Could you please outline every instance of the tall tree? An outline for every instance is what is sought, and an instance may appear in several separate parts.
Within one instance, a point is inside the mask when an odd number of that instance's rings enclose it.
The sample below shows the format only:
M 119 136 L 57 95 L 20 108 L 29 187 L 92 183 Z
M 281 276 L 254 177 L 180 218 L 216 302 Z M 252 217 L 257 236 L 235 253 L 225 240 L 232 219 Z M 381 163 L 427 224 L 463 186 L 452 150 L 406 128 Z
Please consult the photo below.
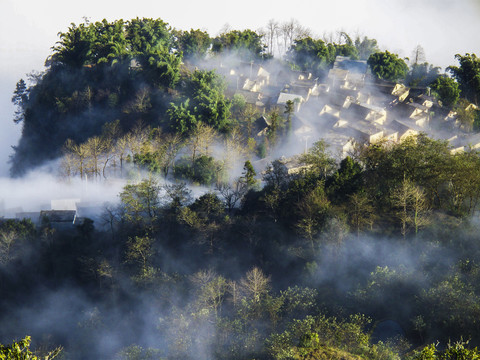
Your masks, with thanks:
M 464 97 L 476 105 L 480 105 L 480 59 L 474 54 L 467 53 L 463 56 L 457 53 L 455 57 L 459 62 L 461 66 L 451 66 L 446 69 L 452 73 L 459 83 L 463 98 Z
M 266 51 L 265 53 L 266 47 L 262 41 L 262 36 L 255 32 L 249 29 L 247 29 L 242 31 L 236 30 L 224 33 L 218 36 L 213 40 L 212 51 L 218 54 L 226 52 L 233 53 L 245 60 L 259 60 L 268 57 Z
M 362 60 L 367 60 L 371 54 L 375 53 L 379 51 L 378 45 L 376 39 L 369 39 L 369 38 L 365 36 L 361 39 L 360 37 L 356 37 L 354 44 L 358 52 L 359 59 Z
M 14 121 L 16 124 L 20 123 L 24 118 L 28 100 L 28 94 L 29 92 L 26 85 L 25 80 L 21 79 L 16 83 L 16 88 L 12 97 L 11 101 L 16 107 Z
M 160 201 L 159 196 L 160 188 L 155 180 L 150 178 L 142 180 L 140 183 L 126 185 L 123 190 L 119 195 L 122 206 L 124 210 L 124 216 L 126 220 L 134 224 L 140 224 L 150 226 L 157 220 L 160 209 Z
M 230 124 L 230 109 L 231 105 L 230 101 L 226 99 L 224 94 L 225 84 L 223 80 L 213 71 L 196 70 L 191 75 L 187 82 L 184 92 L 185 98 L 190 100 L 185 105 L 183 111 L 184 117 L 189 121 L 201 121 L 205 124 L 210 126 L 219 131 L 227 131 Z
M 284 113 L 286 116 L 286 135 L 289 136 L 291 135 L 292 127 L 292 118 L 294 111 L 294 103 L 292 100 L 288 100 L 286 103 Z
M 449 77 L 445 76 L 440 76 L 432 83 L 430 85 L 434 95 L 441 101 L 444 106 L 451 108 L 456 104 L 459 98 L 460 94 L 459 84 L 453 79 Z
M 188 60 L 199 60 L 204 59 L 211 45 L 212 40 L 207 32 L 198 29 L 196 30 L 192 29 L 189 31 L 180 31 L 177 33 L 177 37 L 176 41 L 178 50 L 182 51 L 184 58 Z
M 386 51 L 384 52 L 378 52 L 373 54 L 368 58 L 367 62 L 370 67 L 372 72 L 377 78 L 386 80 L 395 81 L 404 79 L 408 71 L 408 67 L 404 60 L 398 57 L 399 56 Z

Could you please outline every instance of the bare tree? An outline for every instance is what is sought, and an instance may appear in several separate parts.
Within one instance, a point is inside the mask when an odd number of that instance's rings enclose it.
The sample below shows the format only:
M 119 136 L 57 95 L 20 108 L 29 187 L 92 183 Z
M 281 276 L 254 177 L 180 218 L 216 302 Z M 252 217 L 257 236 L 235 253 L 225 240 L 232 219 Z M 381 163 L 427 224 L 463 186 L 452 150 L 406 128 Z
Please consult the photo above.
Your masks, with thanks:
M 370 200 L 366 194 L 362 192 L 363 193 L 356 193 L 349 196 L 349 205 L 348 211 L 350 223 L 354 228 L 357 234 L 358 238 L 361 230 L 367 225 L 371 226 L 372 228 L 375 215 L 374 208 Z
M 165 176 L 167 176 L 169 169 L 174 163 L 174 161 L 178 153 L 184 145 L 182 137 L 178 134 L 169 134 L 164 137 L 163 143 L 165 156 L 163 170 Z
M 269 54 L 274 55 L 274 44 L 275 44 L 274 40 L 276 37 L 280 29 L 280 25 L 276 20 L 272 19 L 270 19 L 267 24 L 266 29 L 266 33 L 267 45 L 269 53 Z
M 248 189 L 245 183 L 239 179 L 235 179 L 231 184 L 227 183 L 222 183 L 216 186 L 218 191 L 222 197 L 227 210 L 231 213 L 235 207 L 238 202 L 243 198 Z
M 243 136 L 238 128 L 234 128 L 225 138 L 224 143 L 225 152 L 224 153 L 224 163 L 228 169 L 233 169 L 239 161 L 241 161 L 248 153 L 248 148 L 245 146 L 247 143 Z
M 412 53 L 411 57 L 412 57 L 410 61 L 411 65 L 416 65 L 425 63 L 426 59 L 425 52 L 422 46 L 421 45 L 417 45 L 413 50 Z
M 196 159 L 199 154 L 208 156 L 210 152 L 210 148 L 216 136 L 216 131 L 211 127 L 200 122 L 199 122 L 186 142 L 187 147 L 190 149 L 192 161 L 192 164 L 194 164 Z
M 140 119 L 136 124 L 132 130 L 131 134 L 128 138 L 130 142 L 129 146 L 133 154 L 140 153 L 142 146 L 147 142 L 150 131 L 150 127 L 144 125 Z
M 428 225 L 430 222 L 429 213 L 429 209 L 426 198 L 426 194 L 424 190 L 417 186 L 412 189 L 411 200 L 412 218 L 411 220 L 415 229 L 415 233 L 417 236 L 419 228 Z
M 224 277 L 220 276 L 211 270 L 201 270 L 191 276 L 190 279 L 196 288 L 197 302 L 200 307 L 213 310 L 216 319 L 218 317 L 228 286 L 226 279 Z
M 254 301 L 255 302 L 259 302 L 262 296 L 263 296 L 269 293 L 271 279 L 264 274 L 260 268 L 254 267 L 253 269 L 247 272 L 245 277 L 241 279 L 239 285 L 242 293 L 246 298 Z
M 97 178 L 98 175 L 100 175 L 99 168 L 99 162 L 100 158 L 104 153 L 107 149 L 107 145 L 103 138 L 95 136 L 88 139 L 86 143 L 84 144 L 86 148 L 88 159 L 88 167 L 94 178 Z
M 402 183 L 392 192 L 392 203 L 399 209 L 396 214 L 400 222 L 402 235 L 405 239 L 409 224 L 413 224 L 415 231 L 417 235 L 419 227 L 426 225 L 428 222 L 428 207 L 425 193 L 422 189 L 405 178 Z
M 292 19 L 290 20 L 285 22 L 280 25 L 280 29 L 283 40 L 284 50 L 285 53 L 290 47 L 293 43 L 295 31 L 295 27 L 297 26 L 297 20 Z
M 123 173 L 123 168 L 125 159 L 130 149 L 130 145 L 132 142 L 132 138 L 131 140 L 132 134 L 128 133 L 117 140 L 115 144 L 114 151 L 117 158 L 117 155 L 120 163 L 120 174 L 122 177 Z
M 84 144 L 76 144 L 72 139 L 68 139 L 65 144 L 63 150 L 67 157 L 69 164 L 70 169 L 73 170 L 72 174 L 78 173 L 82 179 L 83 178 L 86 170 L 88 157 L 88 147 Z

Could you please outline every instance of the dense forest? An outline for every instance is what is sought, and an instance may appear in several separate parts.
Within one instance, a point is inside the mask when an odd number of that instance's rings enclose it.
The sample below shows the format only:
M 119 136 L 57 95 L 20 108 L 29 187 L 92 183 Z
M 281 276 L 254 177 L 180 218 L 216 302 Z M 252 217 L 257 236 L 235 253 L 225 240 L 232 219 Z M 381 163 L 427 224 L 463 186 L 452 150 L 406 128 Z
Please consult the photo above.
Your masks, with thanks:
M 105 204 L 97 219 L 85 218 L 75 226 L 58 228 L 46 217 L 36 226 L 31 220 L 0 219 L 0 344 L 0 359 L 370 359 L 477 359 L 480 340 L 480 261 L 478 203 L 480 199 L 480 157 L 476 150 L 452 153 L 450 143 L 420 134 L 397 142 L 381 141 L 356 147 L 346 158 L 335 157 L 324 140 L 315 138 L 311 147 L 289 159 L 274 157 L 288 145 L 296 115 L 293 100 L 262 113 L 239 95 L 230 95 L 228 79 L 219 70 L 225 63 L 273 66 L 277 75 L 307 72 L 320 79 L 326 78 L 338 55 L 367 61 L 373 81 L 393 81 L 424 90 L 428 87 L 442 108 L 457 113 L 464 132 L 475 132 L 480 126 L 478 110 L 480 95 L 480 60 L 473 54 L 455 55 L 459 65 L 449 67 L 446 73 L 426 62 L 419 46 L 408 60 L 378 48 L 376 40 L 341 33 L 320 39 L 294 21 L 280 24 L 272 20 L 263 31 L 228 30 L 214 38 L 202 30 L 183 31 L 171 28 L 161 19 L 138 19 L 74 24 L 59 39 L 46 63 L 46 70 L 18 82 L 12 100 L 17 107 L 14 121 L 22 125 L 22 137 L 11 159 L 13 177 L 52 160 L 62 181 L 79 178 L 95 183 L 120 178 L 129 180 L 114 204 Z M 256 136 L 256 122 L 262 115 L 268 125 L 262 138 Z M 297 166 L 294 172 L 286 164 L 293 159 Z

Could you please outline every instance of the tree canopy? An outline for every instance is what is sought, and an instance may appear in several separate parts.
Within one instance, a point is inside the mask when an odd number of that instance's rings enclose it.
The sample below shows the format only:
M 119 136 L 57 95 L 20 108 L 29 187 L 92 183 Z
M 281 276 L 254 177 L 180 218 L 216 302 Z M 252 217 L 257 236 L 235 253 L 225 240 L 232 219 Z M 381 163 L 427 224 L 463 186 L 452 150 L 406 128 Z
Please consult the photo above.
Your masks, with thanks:
M 400 58 L 395 54 L 394 54 L 387 51 L 383 52 L 378 52 L 373 54 L 369 57 L 367 62 L 370 67 L 372 72 L 377 78 L 387 80 L 395 81 L 404 79 L 408 71 L 408 67 L 404 60 Z
M 474 54 L 467 53 L 463 56 L 457 53 L 455 56 L 461 66 L 451 66 L 446 69 L 452 73 L 457 80 L 463 97 L 476 105 L 480 105 L 480 59 Z

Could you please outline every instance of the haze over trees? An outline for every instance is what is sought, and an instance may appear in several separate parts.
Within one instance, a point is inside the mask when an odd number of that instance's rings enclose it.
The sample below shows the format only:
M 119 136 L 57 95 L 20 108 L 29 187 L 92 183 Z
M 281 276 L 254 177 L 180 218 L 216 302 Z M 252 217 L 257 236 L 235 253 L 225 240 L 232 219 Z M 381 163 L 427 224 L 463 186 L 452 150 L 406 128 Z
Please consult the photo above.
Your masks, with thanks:
M 66 182 L 76 177 L 98 183 L 117 178 L 129 179 L 114 204 L 105 205 L 100 217 L 83 219 L 62 229 L 47 215 L 38 222 L 0 218 L 0 343 L 0 358 L 129 359 L 477 359 L 480 340 L 480 258 L 477 215 L 480 196 L 480 158 L 476 149 L 454 153 L 448 143 L 419 134 L 396 142 L 384 140 L 360 146 L 341 159 L 332 155 L 325 140 L 313 139 L 311 147 L 289 159 L 273 157 L 276 149 L 287 145 L 296 119 L 297 98 L 263 112 L 235 91 L 215 66 L 230 58 L 252 73 L 255 63 L 275 64 L 280 72 L 299 71 L 324 79 L 338 55 L 367 61 L 374 81 L 395 81 L 426 90 L 427 85 L 446 110 L 456 111 L 466 130 L 475 131 L 478 117 L 478 60 L 474 54 L 455 55 L 460 64 L 449 68 L 452 78 L 424 60 L 421 47 L 416 47 L 409 67 L 406 60 L 378 48 L 377 40 L 359 36 L 354 39 L 344 32 L 319 38 L 293 20 L 282 23 L 271 20 L 263 31 L 226 30 L 214 38 L 203 30 L 178 31 L 159 19 L 138 19 L 72 24 L 52 49 L 45 72 L 18 82 L 11 101 L 18 107 L 13 120 L 24 128 L 12 159 L 12 174 L 17 176 L 47 160 L 58 159 L 58 173 Z

